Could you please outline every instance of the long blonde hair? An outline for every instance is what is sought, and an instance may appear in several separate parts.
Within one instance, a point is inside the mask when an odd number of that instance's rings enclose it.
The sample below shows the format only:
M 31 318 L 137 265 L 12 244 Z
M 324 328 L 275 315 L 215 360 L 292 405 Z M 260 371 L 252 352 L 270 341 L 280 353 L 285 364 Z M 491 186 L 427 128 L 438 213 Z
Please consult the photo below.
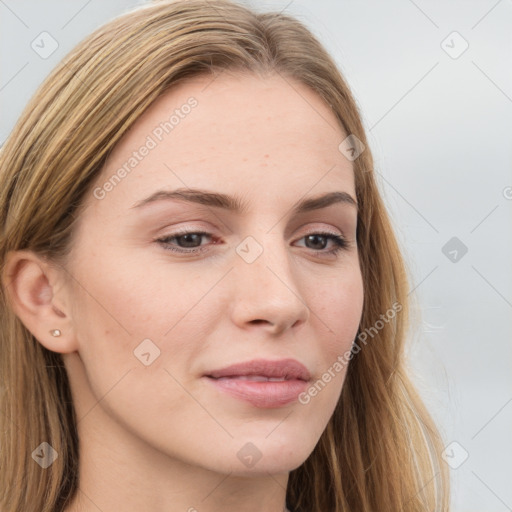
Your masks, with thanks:
M 258 13 L 227 0 L 188 0 L 171 2 L 162 0 L 137 8 L 110 21 L 81 42 L 51 73 L 29 102 L 0 152 L 0 261 L 3 268 L 8 251 L 29 249 L 53 261 L 60 261 L 68 253 L 82 201 L 113 147 L 154 101 L 175 84 L 198 74 L 226 70 L 278 73 L 307 85 L 329 105 L 346 134 L 354 135 L 367 147 L 353 163 L 359 208 L 357 239 L 365 296 L 359 334 L 373 328 L 371 339 L 351 358 L 339 402 L 320 440 L 306 461 L 290 473 L 286 501 L 292 511 L 315 512 L 406 512 L 447 511 L 449 507 L 449 473 L 441 458 L 442 438 L 409 377 L 404 352 L 411 316 L 407 269 L 376 182 L 372 157 L 355 101 L 337 66 L 318 41 L 299 21 L 279 13 Z M 77 492 L 79 448 L 75 416 L 67 374 L 60 354 L 45 349 L 14 314 L 7 295 L 8 282 L 1 280 L 0 331 L 1 412 L 0 417 L 0 511 L 5 512 L 34 511 L 61 512 Z M 45 440 L 60 456 L 45 470 L 33 461 L 32 452 Z M 399 313 L 376 330 L 374 324 L 394 303 L 401 306 Z

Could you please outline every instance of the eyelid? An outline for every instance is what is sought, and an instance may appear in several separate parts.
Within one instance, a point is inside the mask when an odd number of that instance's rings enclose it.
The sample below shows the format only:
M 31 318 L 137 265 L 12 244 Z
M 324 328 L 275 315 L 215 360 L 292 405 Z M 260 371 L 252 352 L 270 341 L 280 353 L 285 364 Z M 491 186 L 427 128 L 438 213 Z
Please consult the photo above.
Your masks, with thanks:
M 345 234 L 341 228 L 325 227 L 325 223 L 315 222 L 313 223 L 305 223 L 294 230 L 297 231 L 301 231 L 304 227 L 305 233 L 298 237 L 297 239 L 299 239 L 310 234 L 324 233 L 344 238 L 347 242 L 351 241 Z M 188 224 L 182 227 L 177 227 L 170 233 L 159 236 L 157 238 L 172 237 L 194 233 L 202 233 L 211 236 L 212 238 L 216 235 L 211 231 L 216 231 L 216 228 L 201 226 L 202 225 L 196 226 Z M 231 229 L 229 234 L 232 234 Z
M 303 233 L 296 239 L 300 239 L 311 234 L 321 233 L 343 238 L 347 243 L 351 243 L 351 239 L 345 235 L 345 231 L 340 228 L 330 225 L 326 227 L 326 223 L 315 222 L 313 223 L 308 223 L 304 224 L 298 228 L 298 231 Z M 303 230 L 301 229 L 307 227 L 308 228 Z
M 177 254 L 181 254 L 185 256 L 196 256 L 208 251 L 211 245 L 218 245 L 218 239 L 212 233 L 202 230 L 190 228 L 183 228 L 155 239 L 154 242 L 158 242 L 167 251 Z M 325 238 L 332 243 L 333 247 L 329 250 L 323 249 L 317 250 L 309 248 L 310 253 L 320 258 L 330 258 L 337 259 L 340 252 L 349 250 L 353 247 L 353 243 L 342 234 L 334 232 L 332 230 L 323 228 L 311 229 L 311 230 L 303 235 L 298 237 L 295 241 L 299 241 L 304 239 L 309 236 L 317 235 Z M 210 238 L 213 242 L 205 246 L 201 245 L 199 247 L 185 248 L 177 246 L 171 246 L 169 240 L 179 238 L 188 234 L 192 234 Z

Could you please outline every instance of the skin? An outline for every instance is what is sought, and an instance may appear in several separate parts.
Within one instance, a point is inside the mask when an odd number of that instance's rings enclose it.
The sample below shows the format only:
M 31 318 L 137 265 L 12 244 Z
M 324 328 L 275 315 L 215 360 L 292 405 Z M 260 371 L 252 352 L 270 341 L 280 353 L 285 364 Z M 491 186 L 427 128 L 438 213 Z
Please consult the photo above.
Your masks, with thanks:
M 44 347 L 63 355 L 75 403 L 81 447 L 79 492 L 67 512 L 109 511 L 197 512 L 283 512 L 289 472 L 301 465 L 312 452 L 334 411 L 345 377 L 345 367 L 308 404 L 294 403 L 275 408 L 259 408 L 223 393 L 201 378 L 207 371 L 259 357 L 268 359 L 295 358 L 307 366 L 315 383 L 353 343 L 362 314 L 363 287 L 356 242 L 357 212 L 353 205 L 342 203 L 293 216 L 290 209 L 299 199 L 334 191 L 348 192 L 355 200 L 353 165 L 337 148 L 345 136 L 329 107 L 305 85 L 279 75 L 259 76 L 224 73 L 216 78 L 201 76 L 180 85 L 156 100 L 115 148 L 94 185 L 101 187 L 144 143 L 155 127 L 192 96 L 199 102 L 128 175 L 101 199 L 87 193 L 71 250 L 64 267 L 50 264 L 27 250 L 10 254 L 6 268 L 12 280 L 13 309 Z M 249 205 L 245 214 L 185 202 L 162 200 L 140 209 L 130 207 L 157 190 L 191 187 L 238 196 Z M 210 232 L 212 237 L 197 237 L 193 243 L 207 249 L 196 255 L 176 254 L 154 239 L 173 235 L 178 228 Z M 325 253 L 336 245 L 328 238 L 315 242 L 304 237 L 326 230 L 343 236 L 350 245 L 333 256 Z M 161 354 L 147 367 L 133 354 L 143 340 L 150 338 Z M 250 235 L 264 251 L 250 264 L 234 250 Z M 256 464 L 248 468 L 236 455 L 250 441 L 262 456 Z M 187 250 L 183 237 L 166 244 Z M 63 334 L 56 338 L 48 333 L 57 327 Z

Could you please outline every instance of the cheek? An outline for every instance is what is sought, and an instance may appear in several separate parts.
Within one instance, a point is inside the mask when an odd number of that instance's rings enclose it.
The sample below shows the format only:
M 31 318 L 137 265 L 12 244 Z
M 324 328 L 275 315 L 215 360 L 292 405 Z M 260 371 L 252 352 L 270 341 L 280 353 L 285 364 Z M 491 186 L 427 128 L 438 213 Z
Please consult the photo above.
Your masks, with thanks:
M 184 292 L 183 283 L 169 278 L 163 279 L 159 272 L 153 272 L 132 262 L 119 264 L 115 258 L 102 257 L 102 266 L 92 259 L 73 271 L 78 282 L 74 296 L 73 317 L 87 384 L 91 391 L 91 407 L 98 402 L 121 422 L 127 421 L 137 425 L 139 415 L 155 418 L 155 427 L 160 435 L 168 429 L 168 424 L 158 424 L 157 418 L 162 418 L 162 403 L 168 410 L 179 411 L 183 420 L 194 413 L 193 402 L 179 383 L 186 385 L 186 372 L 199 349 L 191 340 L 200 339 L 199 332 L 204 329 L 204 319 L 196 314 L 194 306 L 207 291 L 209 282 Z M 168 286 L 169 282 L 176 282 L 176 290 Z M 182 423 L 176 421 L 176 429 Z
M 73 271 L 77 281 L 73 314 L 76 325 L 80 354 L 85 364 L 101 378 L 105 374 L 119 374 L 130 369 L 146 368 L 144 362 L 149 362 L 152 370 L 162 367 L 174 367 L 184 358 L 192 357 L 195 349 L 191 340 L 201 339 L 201 334 L 207 331 L 209 301 L 203 300 L 214 283 L 219 279 L 215 276 L 202 277 L 191 272 L 184 274 L 183 266 L 159 271 L 158 267 L 148 268 L 146 264 L 133 258 L 120 259 L 117 253 L 105 253 L 101 256 L 101 266 L 98 258 L 82 262 Z M 170 348 L 174 357 L 168 357 Z
M 310 317 L 310 321 L 316 326 L 315 330 L 317 334 L 318 365 L 316 367 L 316 379 L 298 401 L 303 405 L 313 407 L 320 422 L 320 430 L 324 428 L 326 422 L 333 412 L 340 396 L 350 359 L 349 355 L 359 327 L 362 313 L 364 294 L 362 277 L 358 267 L 354 267 L 354 271 L 343 273 L 337 281 L 333 280 L 330 285 L 317 290 L 315 296 L 311 298 L 311 308 L 314 313 Z
M 324 287 L 312 301 L 312 309 L 317 315 L 316 321 L 323 325 L 330 335 L 325 337 L 323 347 L 324 355 L 331 361 L 350 348 L 357 334 L 362 314 L 364 295 L 362 277 L 358 267 L 354 271 L 345 275 L 333 284 Z
M 137 345 L 147 338 L 156 338 L 154 300 L 150 301 L 152 295 L 144 276 L 131 264 L 129 259 L 119 259 L 105 251 L 100 255 L 92 254 L 90 259 L 77 261 L 72 271 L 77 282 L 74 291 L 73 319 L 75 323 L 80 355 L 87 368 L 98 373 L 98 377 L 117 374 L 140 365 L 133 352 Z

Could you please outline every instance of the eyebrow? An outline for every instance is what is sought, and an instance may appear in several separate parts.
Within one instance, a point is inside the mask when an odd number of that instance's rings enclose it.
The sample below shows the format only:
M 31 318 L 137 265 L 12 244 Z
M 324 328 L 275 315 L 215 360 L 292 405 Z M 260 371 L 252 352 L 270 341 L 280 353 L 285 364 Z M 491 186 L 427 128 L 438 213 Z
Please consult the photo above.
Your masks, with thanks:
M 207 206 L 220 208 L 237 213 L 243 213 L 247 211 L 247 204 L 242 201 L 238 196 L 234 196 L 198 189 L 182 188 L 171 191 L 167 190 L 159 190 L 155 192 L 148 197 L 135 203 L 130 209 L 135 209 L 140 208 L 160 200 L 177 200 L 200 204 Z M 293 213 L 298 214 L 320 209 L 339 203 L 351 205 L 357 209 L 359 205 L 354 198 L 346 192 L 341 191 L 338 191 L 303 199 L 296 203 L 293 208 Z

